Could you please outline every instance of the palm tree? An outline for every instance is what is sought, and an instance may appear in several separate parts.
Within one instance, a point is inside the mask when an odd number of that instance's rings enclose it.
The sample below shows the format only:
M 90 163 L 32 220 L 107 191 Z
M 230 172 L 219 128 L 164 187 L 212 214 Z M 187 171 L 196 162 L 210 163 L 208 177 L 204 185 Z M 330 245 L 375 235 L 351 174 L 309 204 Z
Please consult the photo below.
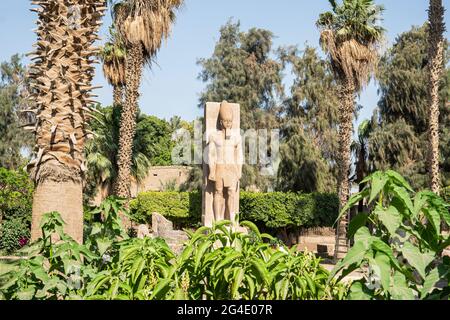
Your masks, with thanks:
M 126 96 L 121 119 L 120 128 L 120 137 L 118 159 L 118 174 L 115 186 L 115 195 L 122 197 L 129 197 L 131 180 L 130 179 L 131 160 L 133 143 L 136 127 L 135 119 L 138 108 L 139 89 L 142 75 L 143 67 L 151 61 L 155 56 L 161 46 L 163 39 L 168 37 L 170 32 L 171 26 L 175 19 L 175 14 L 174 10 L 180 7 L 184 0 L 124 0 L 115 5 L 114 10 L 114 22 L 120 38 L 124 43 L 127 49 L 126 62 Z
M 100 56 L 103 63 L 103 72 L 109 84 L 113 86 L 113 100 L 114 106 L 123 106 L 123 90 L 125 86 L 125 78 L 126 68 L 125 64 L 126 56 L 126 49 L 117 36 L 116 32 L 112 26 L 110 29 L 110 38 L 101 49 Z
M 365 120 L 358 126 L 358 139 L 352 143 L 351 148 L 356 160 L 355 167 L 355 171 L 354 182 L 359 185 L 359 191 L 361 192 L 364 186 L 360 183 L 366 177 L 369 172 L 369 166 L 368 162 L 369 158 L 369 137 L 372 130 L 372 120 Z M 358 212 L 363 212 L 363 200 L 360 200 L 358 207 Z
M 88 193 L 92 193 L 91 196 L 95 196 L 95 193 L 100 189 L 102 193 L 102 198 L 112 195 L 112 187 L 117 175 L 117 157 L 119 141 L 119 129 L 121 108 L 115 106 L 106 108 L 97 108 L 102 114 L 91 121 L 90 125 L 94 134 L 94 138 L 88 141 L 85 148 L 86 154 L 86 158 L 89 170 L 88 177 Z M 137 131 L 138 133 L 135 137 L 132 158 L 131 175 L 138 183 L 147 177 L 151 163 L 148 156 L 144 152 L 142 146 L 139 146 L 139 141 L 143 139 L 142 135 L 147 133 L 143 131 Z M 138 114 L 136 120 L 137 124 L 145 120 L 146 115 Z
M 97 33 L 101 24 L 101 19 L 106 8 L 104 0 L 80 0 L 76 1 L 58 0 L 40 0 L 32 2 L 40 7 L 33 10 L 38 13 L 36 50 L 32 53 L 33 57 L 30 75 L 34 105 L 32 111 L 36 116 L 36 124 L 25 127 L 35 133 L 34 157 L 27 167 L 36 185 L 33 201 L 32 224 L 31 236 L 33 240 L 41 236 L 40 221 L 43 214 L 53 211 L 58 211 L 66 223 L 65 231 L 77 241 L 81 243 L 83 238 L 83 222 L 82 185 L 86 169 L 83 151 L 87 132 L 86 123 L 90 116 L 89 106 L 93 104 L 91 82 L 94 76 L 93 58 L 97 53 L 92 44 L 98 39 Z
M 430 0 L 429 11 L 428 9 L 430 29 L 429 30 L 429 90 L 428 126 L 429 148 L 429 154 L 428 158 L 429 164 L 430 186 L 432 191 L 436 193 L 440 192 L 439 150 L 439 87 L 444 67 L 444 33 L 445 29 L 444 16 L 444 8 L 442 4 L 442 0 Z
M 335 75 L 340 84 L 340 96 L 341 94 L 339 137 L 340 144 L 338 165 L 339 169 L 338 182 L 338 190 L 341 209 L 348 200 L 350 191 L 349 180 L 349 173 L 351 162 L 351 146 L 353 127 L 353 116 L 355 109 L 355 97 L 367 84 L 374 73 L 379 57 L 378 46 L 383 37 L 384 29 L 378 25 L 384 7 L 374 4 L 374 0 L 344 0 L 340 5 L 334 0 L 329 0 L 332 7 L 332 11 L 321 14 L 317 23 L 321 33 L 320 40 L 323 50 L 327 53 Z M 335 257 L 339 258 L 343 257 L 348 247 L 346 232 L 348 218 L 345 214 L 338 224 Z M 344 243 L 340 242 L 342 238 Z

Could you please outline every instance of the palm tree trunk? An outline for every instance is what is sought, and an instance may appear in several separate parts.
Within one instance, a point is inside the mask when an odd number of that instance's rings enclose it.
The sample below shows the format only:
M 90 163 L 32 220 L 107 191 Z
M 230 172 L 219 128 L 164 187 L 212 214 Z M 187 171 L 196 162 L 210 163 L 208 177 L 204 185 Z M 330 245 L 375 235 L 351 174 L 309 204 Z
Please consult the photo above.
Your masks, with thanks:
M 139 90 L 143 65 L 143 49 L 141 43 L 133 46 L 127 55 L 126 72 L 126 97 L 125 104 L 122 110 L 121 117 L 119 135 L 118 168 L 118 172 L 117 179 L 115 183 L 114 192 L 118 197 L 129 198 L 130 196 L 132 156 L 133 143 L 136 127 L 136 119 L 138 107 Z
M 348 201 L 350 192 L 349 177 L 349 172 L 351 164 L 351 146 L 353 130 L 353 123 L 355 87 L 351 81 L 347 80 L 342 86 L 341 99 L 342 103 L 340 113 L 339 144 L 339 159 L 338 190 L 340 205 L 340 211 Z M 340 259 L 344 257 L 348 250 L 347 228 L 348 224 L 348 212 L 339 220 L 336 232 L 335 259 Z
M 114 106 L 122 106 L 123 104 L 123 87 L 119 85 L 115 85 L 113 89 L 113 102 Z
M 40 221 L 45 213 L 56 211 L 60 213 L 62 218 L 66 224 L 65 233 L 71 236 L 76 242 L 83 243 L 83 224 L 82 185 L 81 181 L 62 181 L 58 182 L 50 180 L 45 180 L 37 185 L 34 193 L 32 213 L 32 224 L 31 237 L 32 241 L 36 240 L 41 237 Z
M 89 106 L 94 102 L 90 93 L 93 88 L 91 84 L 94 74 L 92 57 L 96 54 L 92 44 L 98 39 L 97 34 L 105 8 L 104 0 L 81 0 L 77 1 L 49 0 L 42 0 L 33 2 L 40 7 L 37 33 L 38 43 L 30 75 L 35 112 L 37 116 L 35 125 L 28 128 L 35 133 L 36 142 L 34 150 L 34 158 L 27 167 L 36 185 L 33 201 L 32 220 L 32 240 L 39 238 L 41 234 L 40 224 L 42 216 L 47 212 L 58 211 L 66 224 L 64 228 L 66 233 L 80 243 L 83 241 L 83 224 L 82 183 L 86 169 L 84 155 L 84 144 L 87 134 L 86 123 L 89 118 Z
M 429 165 L 429 177 L 431 190 L 439 195 L 440 189 L 439 154 L 439 86 L 443 70 L 444 42 L 443 34 L 445 29 L 444 19 L 444 9 L 442 4 L 442 0 L 430 0 L 429 17 L 430 28 L 429 31 L 429 41 L 430 45 L 429 52 L 429 94 L 428 123 L 429 151 L 428 157 Z

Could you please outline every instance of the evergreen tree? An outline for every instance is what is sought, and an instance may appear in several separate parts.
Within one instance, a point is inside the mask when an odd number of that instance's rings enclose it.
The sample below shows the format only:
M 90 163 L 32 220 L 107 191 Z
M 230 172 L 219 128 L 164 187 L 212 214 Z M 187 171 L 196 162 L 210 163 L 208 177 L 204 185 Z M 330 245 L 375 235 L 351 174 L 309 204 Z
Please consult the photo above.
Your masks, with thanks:
M 336 190 L 337 172 L 336 166 L 338 149 L 338 131 L 339 115 L 338 86 L 328 63 L 318 56 L 316 49 L 307 46 L 300 56 L 297 48 L 287 48 L 280 51 L 282 62 L 292 64 L 292 71 L 295 77 L 290 96 L 284 103 L 284 123 L 282 132 L 281 161 L 278 176 L 278 188 L 285 191 L 302 191 L 306 192 L 323 191 L 333 192 Z
M 215 47 L 213 55 L 206 59 L 199 59 L 198 64 L 203 68 L 198 78 L 207 84 L 200 98 L 199 107 L 203 108 L 208 101 L 227 101 L 241 104 L 241 129 L 268 129 L 279 128 L 279 115 L 278 98 L 282 96 L 283 91 L 282 80 L 282 63 L 271 57 L 274 35 L 268 30 L 253 28 L 246 32 L 240 32 L 240 22 L 234 23 L 230 21 L 220 29 L 220 37 Z M 262 190 L 267 190 L 273 182 L 260 174 L 260 167 L 244 165 L 241 186 L 245 188 L 255 186 Z
M 25 132 L 20 126 L 26 123 L 26 118 L 22 112 L 26 107 L 28 103 L 26 99 L 27 95 L 26 68 L 22 65 L 20 56 L 17 54 L 11 57 L 10 61 L 3 62 L 0 66 L 0 153 L 0 166 L 10 169 L 16 169 L 25 164 L 21 152 L 23 148 L 30 148 L 31 135 Z
M 399 172 L 408 179 L 413 186 L 418 189 L 428 187 L 427 178 L 428 167 L 426 162 L 428 146 L 427 127 L 428 83 L 428 46 L 427 25 L 420 27 L 414 27 L 409 31 L 398 36 L 392 48 L 388 50 L 381 60 L 378 68 L 379 90 L 381 97 L 378 103 L 378 113 L 375 117 L 374 127 L 369 139 L 369 149 L 371 168 L 375 170 L 393 169 Z M 442 77 L 440 87 L 440 123 L 441 139 L 440 144 L 442 180 L 446 186 L 450 184 L 450 170 L 449 166 L 450 150 L 449 136 L 450 112 L 447 102 L 449 96 L 450 72 L 447 68 L 447 77 Z M 443 64 L 448 63 L 448 53 Z

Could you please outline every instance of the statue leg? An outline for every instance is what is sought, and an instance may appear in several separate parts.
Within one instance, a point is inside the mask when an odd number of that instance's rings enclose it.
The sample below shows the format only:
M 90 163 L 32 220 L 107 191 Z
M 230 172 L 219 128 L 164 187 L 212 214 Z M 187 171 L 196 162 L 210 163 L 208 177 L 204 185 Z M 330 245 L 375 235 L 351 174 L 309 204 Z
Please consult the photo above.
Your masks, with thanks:
M 231 221 L 234 225 L 235 219 L 235 203 L 234 199 L 235 193 L 232 187 L 228 187 L 227 189 L 226 198 L 226 208 L 225 217 L 226 219 Z
M 221 178 L 220 180 L 216 181 L 215 186 L 213 204 L 214 218 L 215 222 L 221 221 L 224 220 L 223 213 L 223 201 L 224 203 L 223 194 L 223 182 Z

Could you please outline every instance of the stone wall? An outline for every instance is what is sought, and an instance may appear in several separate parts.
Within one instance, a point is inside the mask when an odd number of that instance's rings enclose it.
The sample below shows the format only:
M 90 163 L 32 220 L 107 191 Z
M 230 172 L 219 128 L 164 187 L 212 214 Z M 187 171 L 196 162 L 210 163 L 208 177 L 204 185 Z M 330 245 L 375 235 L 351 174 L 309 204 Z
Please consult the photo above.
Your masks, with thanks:
M 131 195 L 134 199 L 140 192 L 151 191 L 165 191 L 168 186 L 173 184 L 174 188 L 179 188 L 183 184 L 188 181 L 190 172 L 192 168 L 185 166 L 155 166 L 150 168 L 147 177 L 138 185 L 134 179 L 132 179 L 131 190 Z M 108 190 L 104 189 L 100 189 L 92 203 L 94 205 L 99 205 L 103 199 L 107 198 Z

